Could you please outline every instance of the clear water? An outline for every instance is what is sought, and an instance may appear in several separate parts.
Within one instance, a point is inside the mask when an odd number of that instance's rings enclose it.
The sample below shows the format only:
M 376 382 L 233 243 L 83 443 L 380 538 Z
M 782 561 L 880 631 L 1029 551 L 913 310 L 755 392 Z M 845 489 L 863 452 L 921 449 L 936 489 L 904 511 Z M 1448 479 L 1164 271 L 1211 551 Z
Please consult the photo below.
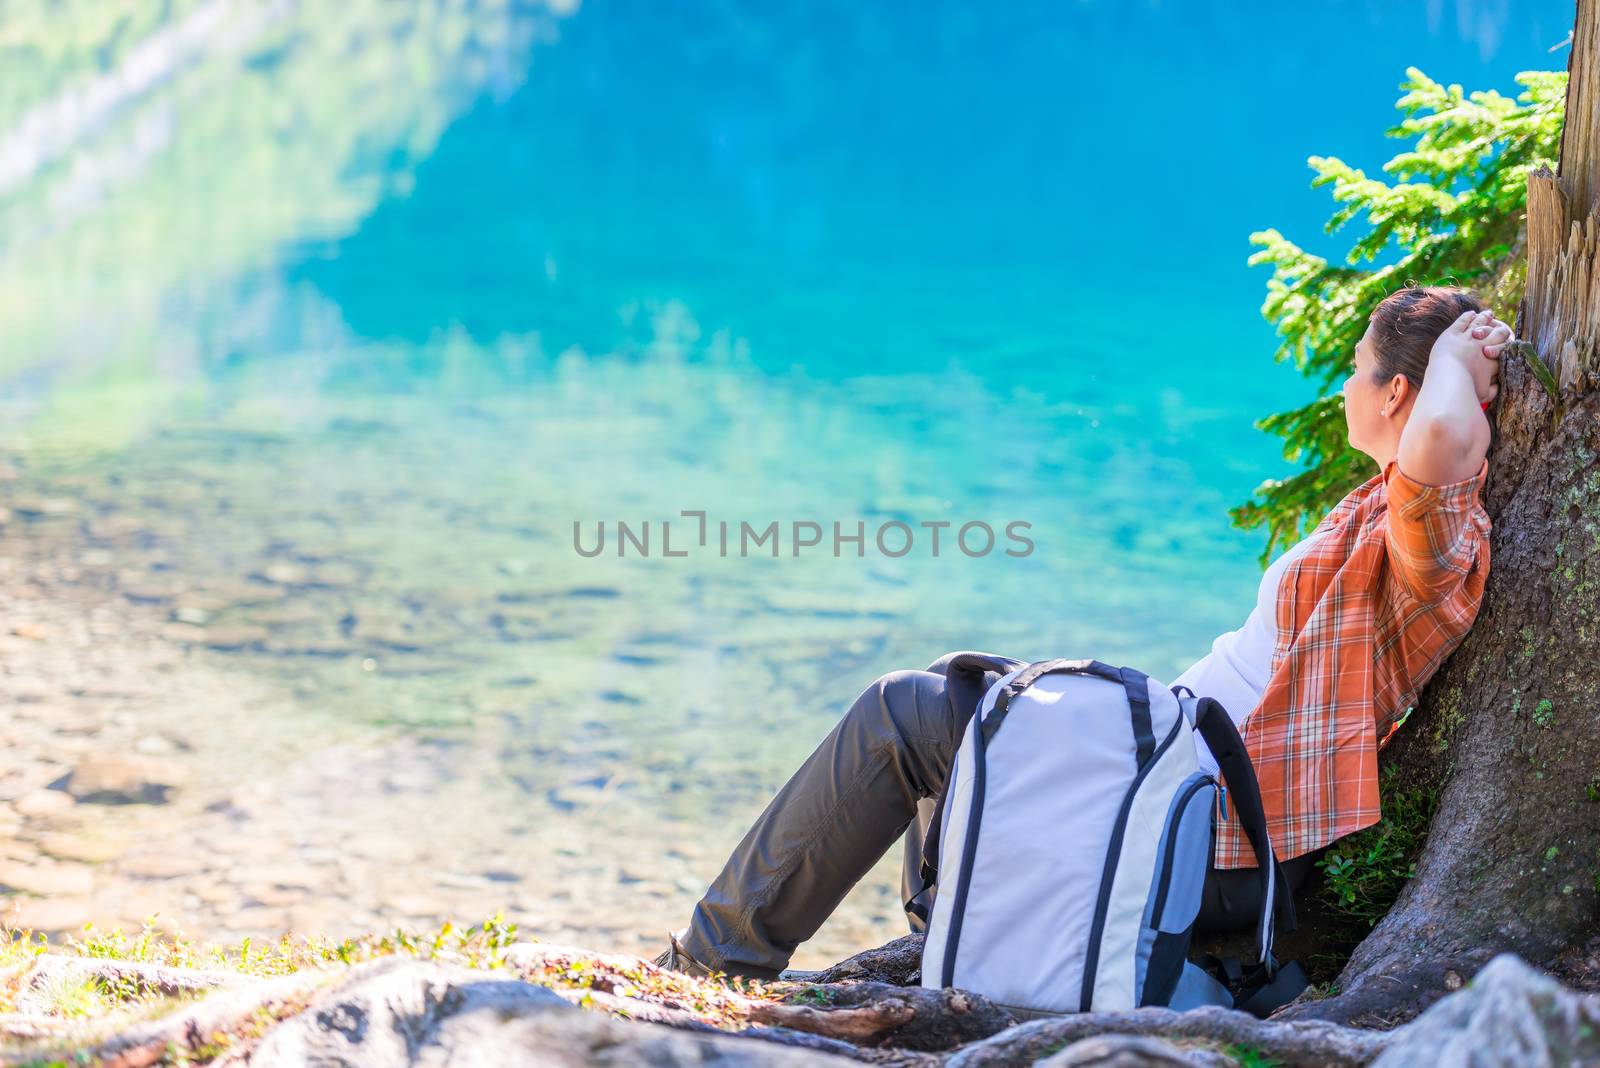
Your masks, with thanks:
M 296 8 L 213 1 L 172 4 L 162 17 L 85 14 L 75 33 L 23 12 L 0 52 L 8 83 L 0 101 L 0 442 L 28 482 L 81 495 L 88 519 L 58 528 L 87 554 L 78 585 L 164 613 L 188 663 L 264 686 L 301 762 L 318 758 L 320 729 L 355 730 L 354 753 L 398 737 L 439 743 L 437 788 L 419 788 L 438 828 L 497 871 L 559 870 L 567 904 L 528 889 L 521 900 L 541 929 L 631 945 L 681 917 L 750 818 L 871 677 L 961 648 L 1102 658 L 1172 678 L 1250 610 L 1261 537 L 1231 529 L 1225 510 L 1292 468 L 1251 420 L 1309 398 L 1259 314 L 1267 271 L 1246 266 L 1249 232 L 1274 226 L 1318 253 L 1342 254 L 1304 159 L 1336 154 L 1373 172 L 1399 145 L 1382 137 L 1408 64 L 1444 81 L 1514 93 L 1515 71 L 1563 67 L 1570 3 L 1131 4 L 891 5 L 593 0 L 579 6 L 350 4 Z M 579 556 L 572 524 L 659 523 L 698 508 L 714 522 L 867 524 L 868 555 L 750 556 Z M 875 552 L 870 532 L 889 521 L 1030 523 L 1031 556 Z M 897 928 L 886 865 L 846 908 L 861 924 L 818 944 L 820 955 Z M 316 805 L 276 847 L 285 853 L 394 829 L 377 794 L 367 824 L 319 837 Z M 206 734 L 218 768 L 263 775 L 225 717 Z M 203 775 L 160 833 L 180 835 L 229 776 Z M 375 898 L 328 923 L 428 913 Z M 433 881 L 439 911 L 465 906 L 448 879 Z M 677 858 L 672 880 L 628 874 L 659 867 L 657 852 Z M 626 919 L 592 923 L 597 901 Z

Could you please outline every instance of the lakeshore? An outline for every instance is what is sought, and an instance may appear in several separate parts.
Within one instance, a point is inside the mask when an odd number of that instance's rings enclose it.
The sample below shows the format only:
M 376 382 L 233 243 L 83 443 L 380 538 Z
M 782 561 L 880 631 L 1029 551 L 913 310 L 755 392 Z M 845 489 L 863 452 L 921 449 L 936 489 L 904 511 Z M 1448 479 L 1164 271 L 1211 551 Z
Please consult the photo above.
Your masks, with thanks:
M 0 731 L 0 878 L 7 924 L 65 937 L 87 924 L 136 930 L 149 919 L 160 929 L 228 943 L 292 933 L 340 937 L 400 926 L 418 930 L 502 913 L 529 935 L 623 952 L 652 953 L 683 918 L 739 829 L 732 812 L 708 813 L 691 829 L 663 803 L 682 768 L 638 766 L 602 718 L 576 727 L 522 716 L 533 679 L 496 675 L 478 701 L 439 702 L 455 716 L 428 723 L 328 712 L 360 703 L 337 677 L 414 689 L 462 682 L 448 642 L 389 620 L 385 629 L 336 606 L 361 580 L 357 565 L 302 549 L 228 579 L 178 573 L 162 547 L 192 528 L 177 506 L 132 518 L 103 497 L 112 487 L 37 482 L 9 462 L 0 470 L 7 503 L 0 531 L 0 698 L 9 710 Z M 807 951 L 809 958 L 834 960 L 904 932 L 896 903 L 884 885 L 856 896 Z

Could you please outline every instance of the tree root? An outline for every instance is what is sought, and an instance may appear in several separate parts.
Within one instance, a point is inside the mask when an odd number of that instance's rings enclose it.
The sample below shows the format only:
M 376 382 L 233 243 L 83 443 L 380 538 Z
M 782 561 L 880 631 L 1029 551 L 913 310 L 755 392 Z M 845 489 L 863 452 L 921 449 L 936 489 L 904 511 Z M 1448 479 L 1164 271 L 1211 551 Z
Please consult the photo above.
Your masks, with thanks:
M 799 974 L 786 972 L 783 978 L 820 984 L 867 981 L 899 986 L 910 986 L 919 983 L 923 945 L 923 934 L 908 934 L 887 943 L 880 947 L 857 954 L 820 972 Z
M 269 1026 L 303 1008 L 316 988 L 327 979 L 326 974 L 299 974 L 254 982 L 248 987 L 215 994 L 165 1017 L 137 1024 L 112 1038 L 85 1049 L 86 1062 L 101 1068 L 149 1068 L 169 1058 L 174 1051 L 199 1062 L 226 1054 L 241 1042 L 248 1043 L 259 1037 Z
M 1364 973 L 1347 989 L 1332 997 L 1321 999 L 1298 999 L 1278 1011 L 1273 1019 L 1287 1021 L 1317 1021 L 1351 1027 L 1387 1031 L 1409 1022 L 1443 997 L 1465 985 L 1485 961 L 1453 959 L 1421 961 Z
M 529 979 L 551 986 L 569 1000 L 595 1004 L 619 1013 L 674 1025 L 716 1019 L 732 1027 L 744 1022 L 803 1032 L 859 1046 L 893 1046 L 914 1051 L 941 1051 L 995 1034 L 1016 1022 L 1010 1012 L 980 996 L 956 990 L 934 990 L 875 982 L 819 983 L 788 982 L 716 984 L 660 969 L 642 959 L 613 954 L 595 954 L 569 947 L 528 943 L 510 948 L 505 960 Z
M 1272 1061 L 1310 1068 L 1360 1068 L 1378 1056 L 1390 1040 L 1390 1036 L 1315 1022 L 1293 1023 L 1257 1019 L 1245 1013 L 1209 1006 L 1184 1012 L 1149 1007 L 1128 1012 L 1090 1013 L 1035 1020 L 961 1049 L 946 1062 L 947 1068 L 1011 1068 L 1029 1064 L 1081 1039 L 1110 1035 L 1139 1036 L 1177 1042 L 1191 1041 L 1224 1047 L 1248 1047 Z
M 1017 1022 L 1009 1011 L 983 997 L 960 990 L 893 986 L 883 983 L 863 982 L 843 984 L 805 984 L 785 991 L 782 1003 L 765 1002 L 752 1006 L 750 1018 L 865 1045 L 893 1043 L 896 1047 L 921 1051 L 946 1050 L 999 1033 Z
M 21 1013 L 47 1013 L 52 1010 L 51 991 L 64 984 L 81 985 L 93 981 L 110 992 L 129 998 L 156 997 L 178 997 L 249 986 L 261 981 L 239 973 L 174 967 L 97 958 L 83 958 L 46 954 L 35 959 L 28 968 L 16 977 L 13 998 L 16 1010 Z

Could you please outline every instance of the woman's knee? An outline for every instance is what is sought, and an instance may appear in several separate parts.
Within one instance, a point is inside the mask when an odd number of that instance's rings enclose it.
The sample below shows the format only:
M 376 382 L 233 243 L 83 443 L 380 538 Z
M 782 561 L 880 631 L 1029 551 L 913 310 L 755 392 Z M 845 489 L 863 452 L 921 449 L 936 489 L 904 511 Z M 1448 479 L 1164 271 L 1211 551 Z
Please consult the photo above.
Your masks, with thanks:
M 1025 662 L 997 654 L 968 650 L 957 650 L 945 654 L 933 662 L 926 670 L 941 675 L 945 675 L 950 664 L 955 658 L 962 656 L 973 656 L 985 658 L 995 662 L 995 668 L 1004 667 L 1008 670 L 1023 666 Z
M 945 697 L 943 674 L 903 669 L 879 675 L 867 688 L 857 702 L 857 707 L 864 706 L 870 711 L 881 713 L 884 719 L 903 728 L 921 729 L 929 725 L 930 720 L 942 720 L 949 713 L 949 704 Z
M 930 746 L 953 752 L 964 724 L 958 724 L 945 691 L 945 678 L 941 674 L 911 670 L 899 670 L 880 675 L 865 689 L 845 717 L 857 728 L 882 743 L 893 742 L 898 750 L 921 750 Z

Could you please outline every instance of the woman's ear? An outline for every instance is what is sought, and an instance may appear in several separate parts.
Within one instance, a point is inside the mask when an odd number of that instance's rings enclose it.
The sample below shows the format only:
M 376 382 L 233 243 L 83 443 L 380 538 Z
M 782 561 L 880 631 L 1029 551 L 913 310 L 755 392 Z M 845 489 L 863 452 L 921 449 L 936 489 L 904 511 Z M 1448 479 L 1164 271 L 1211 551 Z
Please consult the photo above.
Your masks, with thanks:
M 1398 414 L 1414 396 L 1409 380 L 1402 374 L 1396 374 L 1390 381 L 1388 392 L 1382 412 L 1386 416 Z

